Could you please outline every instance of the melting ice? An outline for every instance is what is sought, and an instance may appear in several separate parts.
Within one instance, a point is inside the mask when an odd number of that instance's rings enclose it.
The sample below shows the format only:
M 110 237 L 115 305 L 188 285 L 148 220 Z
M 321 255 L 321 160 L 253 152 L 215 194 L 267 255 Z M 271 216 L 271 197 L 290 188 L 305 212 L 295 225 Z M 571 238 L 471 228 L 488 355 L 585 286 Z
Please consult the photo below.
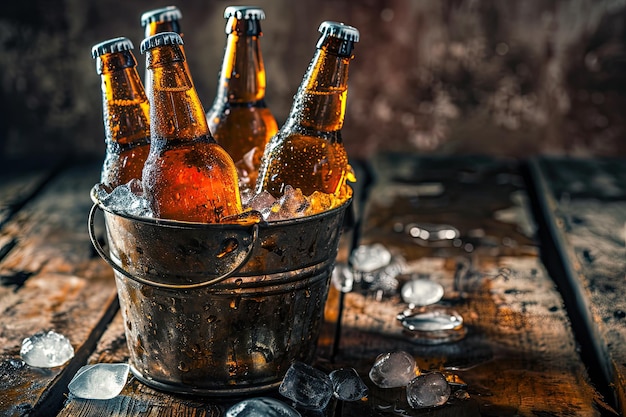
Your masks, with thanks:
M 346 401 L 357 401 L 363 398 L 367 395 L 367 387 L 362 380 L 355 369 L 351 368 L 343 368 L 332 371 L 329 375 L 329 377 L 333 385 L 334 394 L 338 399 Z
M 419 374 L 419 369 L 416 364 L 415 359 L 408 353 L 404 351 L 396 351 L 382 354 L 377 357 L 369 372 L 369 376 L 373 383 L 382 388 L 387 388 L 404 387 L 414 378 Z
M 418 306 L 424 306 L 437 303 L 444 296 L 444 290 L 443 286 L 433 281 L 426 279 L 412 279 L 404 284 L 401 290 L 401 295 L 404 302 Z
M 446 403 L 450 396 L 451 388 L 443 375 L 437 372 L 433 372 L 418 376 L 411 381 L 406 388 L 406 395 L 409 405 L 414 408 L 420 408 L 440 406 Z
M 281 401 L 267 397 L 257 397 L 244 400 L 234 405 L 227 410 L 225 417 L 301 417 L 300 413 L 291 407 Z
M 20 352 L 21 359 L 31 366 L 36 367 L 49 368 L 59 366 L 64 364 L 74 356 L 74 350 L 69 340 L 64 336 L 53 331 L 39 332 L 23 340 Z
M 110 364 L 100 363 L 100 364 L 82 366 L 71 381 L 68 386 L 70 393 L 78 398 L 104 400 L 116 397 L 123 389 L 127 381 L 129 370 L 129 365 L 124 363 Z
M 317 409 L 319 410 L 325 408 L 333 395 L 333 385 L 329 376 L 323 372 L 304 363 L 296 361 L 290 367 L 287 371 L 279 388 L 279 393 L 304 408 Z

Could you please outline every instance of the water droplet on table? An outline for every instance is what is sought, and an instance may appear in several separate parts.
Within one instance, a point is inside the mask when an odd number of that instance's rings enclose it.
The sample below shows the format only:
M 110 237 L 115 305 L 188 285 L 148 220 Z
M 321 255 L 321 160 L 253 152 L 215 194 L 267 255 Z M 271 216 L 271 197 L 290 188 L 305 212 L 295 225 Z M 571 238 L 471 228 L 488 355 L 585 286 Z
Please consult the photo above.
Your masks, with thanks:
M 465 337 L 466 333 L 462 316 L 454 310 L 440 306 L 427 306 L 407 309 L 398 315 L 397 318 L 405 329 L 405 332 L 412 337 L 415 342 L 426 344 L 436 344 L 457 341 Z

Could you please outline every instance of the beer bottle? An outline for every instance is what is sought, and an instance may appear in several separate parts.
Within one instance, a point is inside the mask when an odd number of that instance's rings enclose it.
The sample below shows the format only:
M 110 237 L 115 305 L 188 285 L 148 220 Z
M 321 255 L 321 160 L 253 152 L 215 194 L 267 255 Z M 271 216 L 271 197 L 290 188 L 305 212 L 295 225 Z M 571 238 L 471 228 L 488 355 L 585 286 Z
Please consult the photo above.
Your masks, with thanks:
M 152 84 L 150 90 L 151 149 L 144 168 L 142 179 L 145 195 L 156 217 L 177 220 L 211 223 L 220 222 L 224 217 L 240 215 L 242 209 L 235 166 L 229 155 L 215 141 L 208 129 L 204 110 L 184 63 L 185 58 L 181 48 L 182 38 L 174 32 L 165 32 L 144 39 L 141 45 L 141 52 L 146 54 L 146 60 Z
M 227 39 L 219 80 L 216 97 L 207 117 L 209 128 L 217 142 L 228 152 L 238 167 L 240 186 L 242 190 L 253 191 L 258 173 L 261 157 L 268 141 L 278 130 L 277 122 L 265 102 L 266 76 L 260 46 L 261 28 L 260 21 L 266 18 L 262 8 L 243 6 L 230 6 L 225 9 L 224 18 L 228 19 L 225 30 Z
M 96 71 L 101 77 L 101 83 L 106 150 L 106 154 L 101 173 L 101 183 L 112 189 L 133 179 L 141 179 L 143 166 L 149 152 L 150 127 L 149 120 L 149 104 L 141 81 L 136 68 L 137 62 L 132 52 L 133 46 L 132 42 L 123 36 L 102 42 L 92 47 L 92 56 L 96 61 Z
M 144 38 L 147 38 L 156 34 L 166 32 L 175 32 L 184 38 L 181 28 L 180 21 L 182 18 L 182 12 L 175 6 L 167 6 L 144 12 L 141 16 L 141 24 L 144 29 Z M 151 85 L 150 75 L 146 65 L 144 84 L 147 92 Z M 184 55 L 184 47 L 181 45 L 180 47 Z M 185 65 L 188 72 L 189 70 L 186 60 Z
M 354 27 L 335 22 L 325 21 L 318 27 L 321 34 L 317 44 L 317 48 L 294 99 L 288 118 L 280 130 L 270 141 L 265 149 L 256 189 L 257 194 L 265 190 L 275 197 L 282 196 L 287 185 L 300 189 L 305 196 L 311 196 L 315 191 L 337 196 L 341 194 L 347 179 L 355 180 L 342 142 L 341 131 L 344 118 L 347 94 L 348 69 L 354 45 L 359 40 L 359 31 Z

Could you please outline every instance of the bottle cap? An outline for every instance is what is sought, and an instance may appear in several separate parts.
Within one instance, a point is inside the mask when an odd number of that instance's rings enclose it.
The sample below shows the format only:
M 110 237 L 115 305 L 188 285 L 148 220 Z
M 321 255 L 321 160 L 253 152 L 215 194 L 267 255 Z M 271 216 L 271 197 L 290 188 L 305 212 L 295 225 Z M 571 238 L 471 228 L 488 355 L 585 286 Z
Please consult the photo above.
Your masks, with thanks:
M 151 10 L 146 12 L 142 14 L 141 19 L 141 23 L 143 27 L 153 22 L 169 22 L 177 20 L 182 18 L 182 14 L 180 10 L 175 6 L 167 6 L 167 7 Z
M 355 27 L 347 25 L 343 23 L 331 21 L 325 21 L 320 24 L 318 31 L 322 33 L 323 35 L 330 36 L 344 40 L 354 42 L 359 42 L 359 31 Z
M 258 7 L 248 6 L 230 6 L 225 9 L 224 14 L 224 18 L 234 17 L 238 19 L 253 20 L 265 20 L 265 15 L 264 10 Z
M 174 32 L 162 32 L 147 38 L 142 41 L 140 50 L 142 54 L 148 50 L 158 46 L 167 45 L 183 45 L 183 41 L 180 35 Z
M 100 56 L 105 54 L 125 51 L 133 49 L 134 47 L 132 43 L 128 38 L 124 37 L 118 37 L 116 38 L 110 39 L 97 44 L 93 46 L 91 52 L 92 58 L 96 58 Z

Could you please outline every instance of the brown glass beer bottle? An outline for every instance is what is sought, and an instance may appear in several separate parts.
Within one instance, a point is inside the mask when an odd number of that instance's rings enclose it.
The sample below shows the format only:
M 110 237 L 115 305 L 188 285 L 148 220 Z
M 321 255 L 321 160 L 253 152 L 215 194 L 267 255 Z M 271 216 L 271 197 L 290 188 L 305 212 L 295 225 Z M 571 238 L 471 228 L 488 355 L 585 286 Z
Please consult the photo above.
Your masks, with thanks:
M 184 65 L 184 55 L 181 50 L 182 38 L 174 32 L 165 32 L 144 39 L 141 45 L 141 51 L 146 53 L 146 61 L 152 82 L 150 91 L 151 149 L 144 167 L 142 179 L 145 194 L 156 217 L 175 220 L 214 223 L 220 222 L 225 216 L 239 215 L 242 211 L 236 171 L 233 161 L 223 148 L 215 142 L 208 129 L 204 110 L 191 80 L 191 76 Z
M 141 16 L 141 24 L 144 29 L 144 38 L 147 38 L 156 34 L 166 32 L 175 32 L 184 38 L 179 20 L 182 19 L 182 12 L 175 6 L 167 6 L 144 12 Z M 144 84 L 147 92 L 151 85 L 150 75 L 146 65 Z M 187 71 L 189 71 L 187 60 L 185 64 Z M 184 55 L 184 48 L 182 44 L 180 47 Z
M 238 6 L 230 6 L 225 9 L 224 18 L 228 19 L 225 30 L 227 39 L 216 96 L 212 107 L 207 114 L 209 128 L 217 142 L 228 152 L 238 167 L 240 186 L 242 190 L 254 190 L 261 158 L 267 142 L 278 130 L 277 122 L 265 102 L 266 77 L 264 64 L 261 52 L 260 41 L 262 34 L 260 21 L 265 19 L 264 11 L 258 7 Z
M 137 62 L 132 52 L 133 46 L 132 42 L 123 36 L 102 42 L 92 47 L 92 56 L 96 61 L 96 70 L 101 78 L 101 83 L 106 150 L 106 154 L 101 173 L 101 183 L 112 189 L 133 179 L 141 179 L 143 166 L 149 152 L 150 129 L 149 120 L 149 104 L 136 68 Z
M 294 99 L 290 113 L 284 125 L 266 146 L 258 179 L 256 191 L 259 193 L 265 190 L 277 198 L 283 194 L 287 185 L 300 189 L 304 195 L 309 196 L 315 192 L 338 195 L 348 179 L 354 179 L 342 141 L 341 130 L 344 119 L 347 94 L 348 68 L 353 55 L 352 50 L 359 37 L 359 31 L 354 27 L 335 22 L 325 21 L 319 27 L 321 35 L 317 44 L 317 49 Z

